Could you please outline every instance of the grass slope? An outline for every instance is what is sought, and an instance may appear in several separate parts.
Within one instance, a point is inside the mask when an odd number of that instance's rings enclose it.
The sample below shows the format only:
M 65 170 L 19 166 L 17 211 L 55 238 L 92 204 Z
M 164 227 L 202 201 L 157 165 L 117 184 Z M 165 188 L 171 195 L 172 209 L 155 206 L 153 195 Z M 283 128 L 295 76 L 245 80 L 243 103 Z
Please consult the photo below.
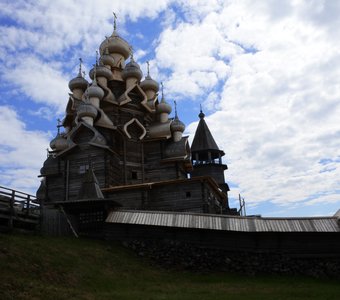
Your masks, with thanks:
M 335 281 L 319 280 L 308 278 L 273 277 L 267 276 L 251 277 L 229 274 L 201 274 L 171 270 L 166 270 L 150 266 L 147 261 L 143 261 L 128 250 L 119 246 L 98 241 L 67 238 L 57 238 L 22 235 L 6 235 L 0 234 L 0 299 L 139 299 L 245 299 L 249 300 L 256 299 L 338 299 L 340 292 L 340 283 Z

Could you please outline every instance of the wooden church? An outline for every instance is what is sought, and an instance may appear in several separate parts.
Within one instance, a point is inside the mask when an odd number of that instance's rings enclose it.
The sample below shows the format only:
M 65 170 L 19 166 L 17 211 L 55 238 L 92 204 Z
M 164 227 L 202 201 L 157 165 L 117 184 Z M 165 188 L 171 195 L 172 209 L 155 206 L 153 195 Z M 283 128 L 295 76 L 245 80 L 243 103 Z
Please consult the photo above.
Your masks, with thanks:
M 182 136 L 186 126 L 179 119 L 176 108 L 173 119 L 169 117 L 172 107 L 165 99 L 162 87 L 160 92 L 159 83 L 150 76 L 149 68 L 144 79 L 139 65 L 134 61 L 130 45 L 117 32 L 115 25 L 111 36 L 106 38 L 100 45 L 100 56 L 90 73 L 91 84 L 84 77 L 80 60 L 79 74 L 69 82 L 70 92 L 64 119 L 58 126 L 58 134 L 50 143 L 50 150 L 41 170 L 41 185 L 37 192 L 37 198 L 45 208 L 62 210 L 72 221 L 80 232 L 96 223 L 104 222 L 110 211 L 121 209 L 137 210 L 187 212 L 221 214 L 237 214 L 236 209 L 230 209 L 228 202 L 228 186 L 223 175 L 228 166 L 221 161 L 225 153 L 219 149 L 205 121 L 203 111 L 199 115 L 199 123 L 191 147 L 187 136 Z

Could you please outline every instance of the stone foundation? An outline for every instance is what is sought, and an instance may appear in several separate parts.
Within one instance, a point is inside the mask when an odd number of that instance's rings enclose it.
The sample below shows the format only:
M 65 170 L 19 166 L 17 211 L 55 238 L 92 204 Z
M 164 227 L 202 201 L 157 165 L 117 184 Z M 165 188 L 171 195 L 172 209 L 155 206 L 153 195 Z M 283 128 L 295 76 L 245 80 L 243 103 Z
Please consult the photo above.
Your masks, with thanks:
M 186 270 L 202 272 L 227 272 L 244 274 L 248 275 L 267 274 L 300 275 L 304 275 L 319 278 L 340 278 L 340 257 L 328 257 L 324 255 L 320 257 L 312 256 L 300 256 L 268 253 L 232 252 L 220 249 L 204 248 L 180 242 L 166 241 L 136 241 L 123 242 L 123 245 L 135 251 L 137 255 L 149 259 L 151 263 L 166 268 L 182 269 Z

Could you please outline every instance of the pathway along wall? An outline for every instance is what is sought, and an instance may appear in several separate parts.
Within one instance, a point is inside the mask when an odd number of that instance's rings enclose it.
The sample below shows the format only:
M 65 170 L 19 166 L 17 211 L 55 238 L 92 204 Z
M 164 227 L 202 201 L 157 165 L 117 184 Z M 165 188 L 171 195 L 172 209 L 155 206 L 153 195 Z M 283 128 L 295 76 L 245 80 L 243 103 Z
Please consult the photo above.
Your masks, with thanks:
M 140 256 L 149 258 L 152 263 L 165 267 L 171 267 L 196 271 L 224 271 L 242 273 L 251 275 L 264 273 L 269 274 L 278 274 L 305 275 L 316 277 L 340 278 L 340 233 L 259 233 L 225 232 L 210 230 L 174 228 L 125 224 L 113 224 L 107 223 L 105 227 L 105 236 L 107 240 L 122 241 L 125 246 L 133 250 Z

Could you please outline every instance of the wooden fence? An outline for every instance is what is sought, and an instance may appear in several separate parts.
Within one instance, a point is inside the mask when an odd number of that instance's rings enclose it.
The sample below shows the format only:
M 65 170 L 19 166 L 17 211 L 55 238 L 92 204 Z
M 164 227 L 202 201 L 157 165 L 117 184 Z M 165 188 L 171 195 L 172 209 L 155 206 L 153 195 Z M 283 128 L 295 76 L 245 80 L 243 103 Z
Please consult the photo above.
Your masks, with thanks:
M 0 187 L 0 228 L 4 230 L 11 230 L 15 228 L 27 230 L 35 230 L 40 222 L 40 206 L 35 196 L 22 192 L 1 186 Z

